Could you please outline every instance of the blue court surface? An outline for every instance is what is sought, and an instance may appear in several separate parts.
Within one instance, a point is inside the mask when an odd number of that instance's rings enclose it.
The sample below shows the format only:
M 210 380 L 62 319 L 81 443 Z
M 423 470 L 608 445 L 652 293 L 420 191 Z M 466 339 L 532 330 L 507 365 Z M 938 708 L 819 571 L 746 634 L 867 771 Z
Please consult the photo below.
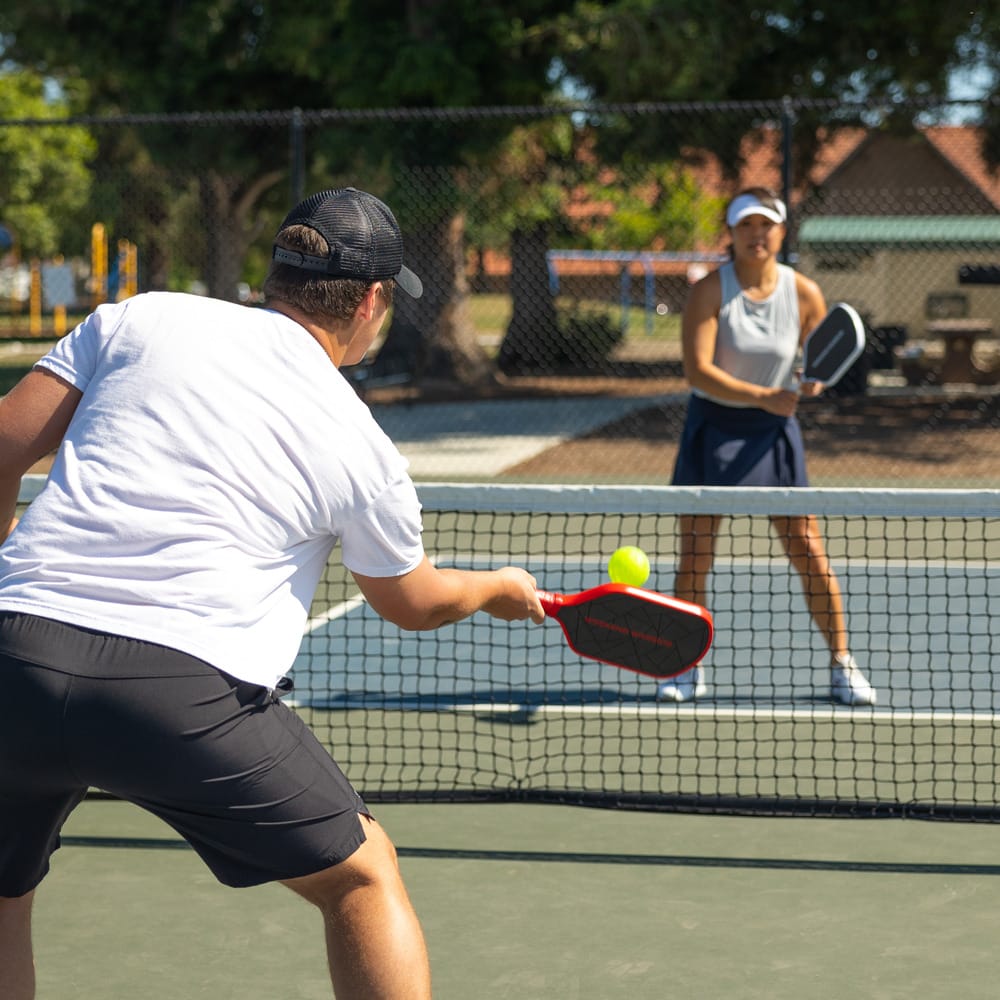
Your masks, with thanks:
M 293 671 L 294 703 L 315 708 L 371 707 L 434 711 L 509 707 L 510 711 L 621 710 L 624 705 L 655 713 L 682 710 L 655 702 L 655 680 L 580 657 L 567 647 L 559 624 L 501 623 L 482 614 L 432 633 L 406 633 L 380 620 L 356 593 L 313 614 Z M 880 694 L 875 714 L 961 717 L 967 713 L 978 721 L 1000 710 L 1000 685 L 991 668 L 997 640 L 990 631 L 990 606 L 1000 598 L 1000 567 L 988 564 L 853 560 L 834 567 L 844 590 L 852 650 Z M 711 681 L 708 695 L 696 707 L 714 712 L 767 709 L 777 714 L 844 710 L 829 703 L 828 685 L 829 656 L 808 615 L 798 581 L 784 560 L 719 561 L 712 578 L 715 642 L 704 662 Z M 544 586 L 568 593 L 604 582 L 603 567 L 595 558 L 570 567 L 565 560 L 524 564 Z M 672 566 L 655 565 L 650 587 L 672 581 Z M 441 561 L 453 565 L 475 565 L 468 557 Z

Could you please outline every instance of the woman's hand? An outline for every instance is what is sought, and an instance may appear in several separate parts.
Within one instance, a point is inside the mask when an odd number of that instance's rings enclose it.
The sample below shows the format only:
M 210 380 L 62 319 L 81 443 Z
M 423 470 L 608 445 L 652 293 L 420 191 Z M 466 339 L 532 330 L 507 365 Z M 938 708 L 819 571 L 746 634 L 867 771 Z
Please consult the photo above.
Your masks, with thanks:
M 804 398 L 814 398 L 819 396 L 823 391 L 825 387 L 824 383 L 820 381 L 807 381 L 801 383 L 799 389 L 800 396 Z
M 786 417 L 792 416 L 796 411 L 799 400 L 799 393 L 791 390 L 783 389 L 771 389 L 764 392 L 756 404 L 768 412 L 779 416 Z

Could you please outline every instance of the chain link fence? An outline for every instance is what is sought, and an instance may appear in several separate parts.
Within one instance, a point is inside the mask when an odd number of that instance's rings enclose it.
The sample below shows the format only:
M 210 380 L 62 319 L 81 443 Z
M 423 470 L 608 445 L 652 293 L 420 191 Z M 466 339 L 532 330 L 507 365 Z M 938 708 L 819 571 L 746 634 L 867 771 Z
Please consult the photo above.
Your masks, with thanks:
M 292 203 L 319 188 L 353 184 L 382 196 L 393 207 L 404 230 L 408 259 L 427 289 L 417 303 L 400 296 L 383 338 L 365 364 L 347 373 L 409 458 L 417 479 L 663 483 L 669 479 L 686 395 L 680 360 L 680 315 L 690 283 L 728 256 L 722 206 L 739 188 L 761 184 L 782 194 L 791 209 L 785 259 L 819 281 L 828 301 L 850 301 L 867 321 L 868 350 L 834 393 L 800 407 L 815 485 L 997 486 L 999 474 L 1000 177 L 987 160 L 977 120 L 987 120 L 989 108 L 957 103 L 875 107 L 787 100 L 774 104 L 573 105 L 551 107 L 160 115 L 0 122 L 0 171 L 10 170 L 25 131 L 63 151 L 69 130 L 86 137 L 87 183 L 74 208 L 46 215 L 45 197 L 30 205 L 0 194 L 0 333 L 14 341 L 57 337 L 98 302 L 148 290 L 169 289 L 257 303 L 275 229 Z

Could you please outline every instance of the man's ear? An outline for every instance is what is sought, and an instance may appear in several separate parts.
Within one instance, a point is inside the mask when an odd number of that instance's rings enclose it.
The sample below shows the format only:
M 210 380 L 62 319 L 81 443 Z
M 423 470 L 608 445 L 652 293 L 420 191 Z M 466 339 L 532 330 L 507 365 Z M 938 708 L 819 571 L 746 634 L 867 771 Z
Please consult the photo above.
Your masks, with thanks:
M 375 281 L 368 289 L 364 297 L 359 305 L 357 314 L 359 318 L 367 321 L 372 319 L 376 315 L 376 311 L 379 307 L 380 299 L 382 295 L 380 282 Z

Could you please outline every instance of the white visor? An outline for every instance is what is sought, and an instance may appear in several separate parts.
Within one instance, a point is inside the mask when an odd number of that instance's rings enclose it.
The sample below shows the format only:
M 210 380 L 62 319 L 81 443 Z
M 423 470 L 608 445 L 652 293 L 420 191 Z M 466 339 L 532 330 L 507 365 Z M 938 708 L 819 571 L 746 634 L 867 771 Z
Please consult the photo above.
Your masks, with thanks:
M 775 223 L 782 224 L 786 221 L 786 211 L 784 203 L 779 199 L 774 199 L 775 208 L 764 205 L 754 194 L 742 194 L 734 199 L 727 209 L 726 222 L 729 227 L 734 227 L 744 218 L 751 215 L 760 215 Z

